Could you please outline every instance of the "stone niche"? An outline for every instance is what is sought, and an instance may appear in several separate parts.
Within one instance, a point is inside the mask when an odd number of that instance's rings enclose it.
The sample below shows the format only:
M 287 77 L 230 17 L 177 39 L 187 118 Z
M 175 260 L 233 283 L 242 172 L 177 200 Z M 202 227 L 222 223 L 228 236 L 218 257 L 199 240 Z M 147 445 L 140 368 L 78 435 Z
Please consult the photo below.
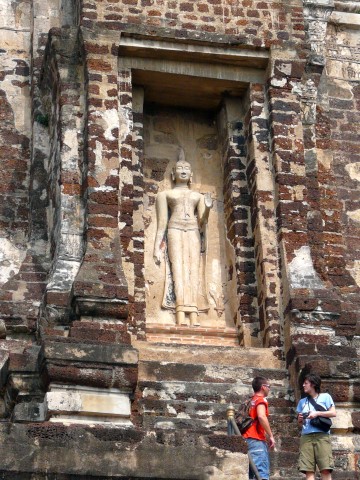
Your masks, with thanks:
M 145 103 L 144 114 L 144 179 L 145 183 L 144 204 L 145 239 L 145 269 L 147 322 L 169 325 L 175 324 L 173 310 L 161 308 L 165 281 L 165 264 L 156 265 L 153 259 L 153 246 L 156 233 L 156 224 L 155 197 L 161 191 L 172 188 L 171 171 L 176 163 L 179 145 L 184 149 L 186 160 L 191 164 L 193 175 L 190 189 L 203 194 L 210 193 L 213 200 L 213 206 L 209 215 L 206 236 L 206 257 L 205 273 L 209 311 L 199 312 L 197 324 L 206 327 L 234 327 L 233 318 L 236 313 L 236 291 L 231 284 L 227 270 L 232 260 L 233 250 L 227 240 L 224 216 L 223 171 L 220 142 L 217 125 L 217 112 L 209 110 L 184 109 Z M 190 324 L 187 317 L 184 324 Z
M 123 37 L 120 49 L 120 78 L 131 78 L 133 125 L 132 139 L 141 140 L 141 147 L 132 162 L 136 172 L 136 161 L 143 181 L 138 180 L 136 186 L 141 185 L 143 192 L 141 197 L 138 193 L 138 210 L 134 212 L 134 224 L 142 223 L 144 235 L 144 297 L 147 339 L 151 341 L 171 341 L 183 343 L 228 345 L 253 344 L 244 333 L 244 320 L 239 307 L 241 290 L 238 265 L 242 262 L 254 262 L 254 247 L 251 229 L 251 213 L 249 204 L 242 206 L 239 192 L 248 188 L 245 172 L 240 172 L 240 162 L 244 170 L 246 163 L 246 140 L 243 134 L 249 85 L 253 83 L 264 83 L 264 69 L 267 59 L 266 54 L 260 53 L 258 59 L 250 58 L 249 53 L 236 50 L 158 42 Z M 161 192 L 172 189 L 174 184 L 171 174 L 179 155 L 179 150 L 183 151 L 187 162 L 191 163 L 192 175 L 190 190 L 211 195 L 213 205 L 210 211 L 202 248 L 206 250 L 206 260 L 203 265 L 208 309 L 200 311 L 192 325 L 187 314 L 182 323 L 176 322 L 175 309 L 162 307 L 166 277 L 170 270 L 166 268 L 164 247 L 160 265 L 155 263 L 153 256 L 154 243 L 157 230 L 156 199 Z M 245 238 L 240 241 L 232 231 L 240 216 Z M 251 329 L 258 329 L 256 293 L 252 300 L 253 315 Z M 141 292 L 136 290 L 136 275 L 134 275 L 135 298 L 140 298 Z M 125 265 L 125 270 L 131 283 L 131 272 Z M 254 278 L 250 287 L 256 290 Z M 124 107 L 123 116 L 129 115 Z M 210 55 L 212 63 L 207 63 Z

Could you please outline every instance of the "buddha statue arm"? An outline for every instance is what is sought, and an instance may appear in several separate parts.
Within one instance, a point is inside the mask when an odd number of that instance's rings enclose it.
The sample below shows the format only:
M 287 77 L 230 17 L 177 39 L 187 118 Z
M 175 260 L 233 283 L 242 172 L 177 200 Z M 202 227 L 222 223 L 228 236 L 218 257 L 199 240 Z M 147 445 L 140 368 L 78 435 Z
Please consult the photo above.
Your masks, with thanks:
M 168 208 L 167 201 L 166 192 L 162 192 L 157 195 L 156 202 L 157 226 L 157 231 L 155 239 L 153 256 L 155 263 L 160 264 L 161 262 L 161 244 L 163 240 L 165 233 L 168 221 Z
M 208 219 L 210 210 L 212 208 L 213 204 L 213 200 L 211 198 L 211 194 L 209 193 L 204 194 L 206 195 L 201 195 L 197 208 L 198 212 L 200 228 L 207 224 Z

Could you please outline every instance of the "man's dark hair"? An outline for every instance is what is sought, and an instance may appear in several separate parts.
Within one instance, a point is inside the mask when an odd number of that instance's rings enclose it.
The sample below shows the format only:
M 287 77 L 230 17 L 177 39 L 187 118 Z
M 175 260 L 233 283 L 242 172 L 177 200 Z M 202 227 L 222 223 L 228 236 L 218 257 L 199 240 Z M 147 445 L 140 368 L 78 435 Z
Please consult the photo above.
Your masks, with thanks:
M 260 391 L 261 387 L 263 384 L 267 384 L 268 381 L 267 378 L 260 376 L 258 376 L 254 378 L 252 382 L 252 387 L 255 393 L 259 391 Z
M 310 374 L 306 374 L 304 378 L 304 381 L 307 380 L 311 383 L 314 388 L 316 392 L 316 393 L 320 393 L 321 387 L 321 377 L 314 373 L 308 373 Z

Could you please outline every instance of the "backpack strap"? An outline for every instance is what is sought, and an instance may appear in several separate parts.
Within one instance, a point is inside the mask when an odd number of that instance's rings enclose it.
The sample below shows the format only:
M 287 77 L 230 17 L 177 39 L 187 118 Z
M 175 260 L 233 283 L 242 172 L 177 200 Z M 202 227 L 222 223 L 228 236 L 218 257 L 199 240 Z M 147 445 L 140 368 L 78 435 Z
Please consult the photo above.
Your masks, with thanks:
M 308 402 L 312 404 L 316 411 L 326 411 L 328 410 L 321 405 L 320 405 L 309 395 L 307 398 Z

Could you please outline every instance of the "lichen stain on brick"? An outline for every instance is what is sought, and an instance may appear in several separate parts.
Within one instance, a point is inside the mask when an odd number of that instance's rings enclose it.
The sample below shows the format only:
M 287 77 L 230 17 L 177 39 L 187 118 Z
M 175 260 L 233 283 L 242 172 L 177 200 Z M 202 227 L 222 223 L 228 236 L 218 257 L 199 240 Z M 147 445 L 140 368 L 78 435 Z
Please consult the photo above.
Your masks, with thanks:
M 314 268 L 310 250 L 308 246 L 304 246 L 299 249 L 294 251 L 295 256 L 289 264 L 289 278 L 292 288 L 322 288 L 323 285 L 321 281 Z
M 355 260 L 357 261 L 354 261 L 353 265 L 349 267 L 349 270 L 351 274 L 354 278 L 358 286 L 360 286 L 360 260 Z
M 119 136 L 120 140 L 122 141 L 129 135 L 132 130 L 132 120 L 131 115 L 129 109 L 125 108 L 120 108 L 119 115 L 119 123 L 120 127 Z
M 354 162 L 356 163 L 351 163 L 346 165 L 345 168 L 349 175 L 351 179 L 355 180 L 359 182 L 360 182 L 360 162 Z
M 359 223 L 360 221 L 360 209 L 356 209 L 358 210 L 348 211 L 347 213 L 348 217 L 353 221 Z
M 26 255 L 26 250 L 19 248 L 15 245 L 8 239 L 3 237 L 0 241 L 0 286 L 4 284 L 12 277 L 17 274 L 24 259 Z
M 106 139 L 112 141 L 118 137 L 114 137 L 112 133 L 113 129 L 118 128 L 119 126 L 119 118 L 118 111 L 114 109 L 110 109 L 103 112 L 97 112 L 97 117 L 98 115 L 97 123 L 102 127 L 104 131 L 104 135 Z

